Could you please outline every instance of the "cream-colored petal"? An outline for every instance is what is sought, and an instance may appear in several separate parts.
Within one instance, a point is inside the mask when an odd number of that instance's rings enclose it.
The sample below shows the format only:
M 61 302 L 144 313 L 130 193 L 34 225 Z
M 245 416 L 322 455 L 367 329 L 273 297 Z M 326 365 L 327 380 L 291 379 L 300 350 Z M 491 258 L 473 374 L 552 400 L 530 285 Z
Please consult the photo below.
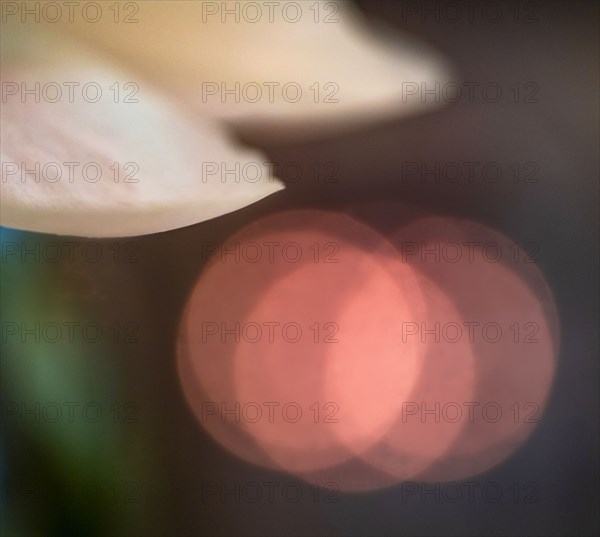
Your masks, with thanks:
M 140 2 L 135 24 L 115 23 L 109 16 L 92 25 L 79 18 L 74 24 L 64 25 L 80 36 L 106 48 L 122 60 L 135 63 L 138 68 L 162 83 L 175 88 L 204 113 L 259 132 L 277 140 L 282 136 L 331 133 L 350 125 L 420 112 L 438 104 L 434 95 L 425 96 L 421 90 L 435 90 L 436 82 L 441 86 L 451 78 L 450 69 L 443 59 L 425 45 L 380 24 L 368 24 L 350 2 L 328 0 L 291 2 L 237 1 L 159 1 Z
M 1 122 L 2 136 L 1 225 L 40 232 L 93 237 L 133 236 L 169 230 L 216 217 L 253 203 L 283 187 L 274 177 L 267 160 L 260 153 L 235 146 L 216 125 L 175 106 L 171 99 L 156 92 L 149 83 L 116 68 L 109 62 L 57 33 L 50 34 L 40 31 L 42 25 L 2 24 L 1 72 L 3 96 Z M 95 103 L 99 89 L 102 97 Z

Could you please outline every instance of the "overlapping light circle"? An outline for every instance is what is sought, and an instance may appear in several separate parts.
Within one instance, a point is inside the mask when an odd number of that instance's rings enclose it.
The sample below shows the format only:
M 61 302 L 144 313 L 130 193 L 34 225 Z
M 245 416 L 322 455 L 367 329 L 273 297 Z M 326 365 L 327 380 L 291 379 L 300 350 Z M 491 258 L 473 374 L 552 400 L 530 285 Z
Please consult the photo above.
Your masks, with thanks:
M 252 463 L 293 473 L 309 481 L 334 482 L 343 490 L 370 490 L 408 480 L 445 481 L 469 477 L 487 470 L 508 457 L 524 442 L 541 416 L 554 374 L 558 340 L 558 320 L 550 291 L 528 252 L 496 231 L 476 223 L 429 216 L 417 218 L 386 237 L 348 215 L 318 211 L 290 211 L 261 219 L 231 237 L 212 257 L 190 296 L 179 337 L 179 371 L 184 393 L 199 422 L 212 437 L 232 453 Z

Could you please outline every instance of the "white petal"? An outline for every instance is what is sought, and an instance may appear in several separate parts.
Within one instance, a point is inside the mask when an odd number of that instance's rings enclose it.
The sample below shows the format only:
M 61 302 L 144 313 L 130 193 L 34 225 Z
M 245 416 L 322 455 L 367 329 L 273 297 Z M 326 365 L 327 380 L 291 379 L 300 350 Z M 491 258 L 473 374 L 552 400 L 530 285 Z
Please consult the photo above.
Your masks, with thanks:
M 252 203 L 282 188 L 281 183 L 272 176 L 266 159 L 258 153 L 234 146 L 219 128 L 206 120 L 190 119 L 187 111 L 176 108 L 170 100 L 158 94 L 145 82 L 138 79 L 139 91 L 134 98 L 140 102 L 123 102 L 136 87 L 124 85 L 136 79 L 58 34 L 48 35 L 26 25 L 3 25 L 1 68 L 3 98 L 1 120 L 2 142 L 1 224 L 5 226 L 50 233 L 97 237 L 142 235 L 186 226 L 230 212 Z M 34 90 L 40 84 L 39 96 L 24 93 L 24 89 Z M 96 88 L 100 88 L 103 97 L 95 104 Z M 70 96 L 67 83 L 78 82 Z M 63 97 L 53 103 L 47 100 L 56 100 L 58 85 Z M 116 83 L 120 84 L 120 95 L 115 99 Z M 236 168 L 240 171 L 224 175 L 220 173 Z M 85 93 L 82 87 L 91 82 Z M 103 175 L 96 180 L 97 170 Z
M 425 45 L 393 32 L 382 24 L 370 28 L 349 2 L 279 2 L 274 8 L 273 3 L 231 1 L 157 1 L 141 3 L 136 24 L 116 24 L 107 16 L 95 25 L 84 22 L 67 25 L 81 36 L 101 44 L 123 60 L 131 61 L 164 83 L 176 88 L 204 112 L 279 139 L 281 135 L 296 136 L 305 132 L 329 133 L 348 125 L 419 112 L 436 104 L 433 97 L 424 98 L 420 88 L 433 89 L 438 81 L 442 85 L 452 77 L 446 62 Z M 416 86 L 420 89 L 417 96 L 407 96 Z M 296 101 L 298 89 L 301 93 L 300 100 Z

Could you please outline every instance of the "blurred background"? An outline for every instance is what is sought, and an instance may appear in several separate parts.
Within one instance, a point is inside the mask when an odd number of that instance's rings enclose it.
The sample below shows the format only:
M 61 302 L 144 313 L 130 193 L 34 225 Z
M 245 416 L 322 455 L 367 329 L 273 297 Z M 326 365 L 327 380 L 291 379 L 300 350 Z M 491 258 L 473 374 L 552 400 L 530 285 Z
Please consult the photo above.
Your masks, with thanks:
M 369 0 L 356 3 L 365 16 L 427 41 L 453 63 L 463 81 L 500 84 L 503 88 L 534 83 L 534 99 L 460 102 L 407 119 L 391 120 L 312 143 L 265 144 L 240 131 L 240 140 L 260 148 L 275 164 L 298 163 L 303 169 L 334 164 L 331 182 L 305 174 L 300 180 L 287 180 L 286 189 L 245 209 L 189 227 L 154 235 L 124 239 L 90 240 L 2 229 L 2 457 L 2 535 L 140 535 L 256 535 L 597 535 L 599 530 L 598 499 L 598 184 L 598 4 L 593 2 L 520 2 L 522 17 L 488 21 L 477 2 L 475 20 L 422 17 L 421 9 L 447 4 Z M 538 243 L 537 263 L 553 293 L 560 321 L 560 346 L 554 383 L 544 414 L 530 438 L 513 455 L 475 479 L 499 484 L 506 493 L 501 501 L 473 500 L 437 501 L 435 496 L 407 496 L 402 484 L 364 493 L 337 493 L 327 502 L 307 483 L 300 501 L 243 501 L 206 491 L 243 482 L 297 482 L 297 478 L 247 463 L 225 450 L 198 424 L 183 395 L 176 365 L 176 345 L 182 312 L 207 259 L 202 243 L 219 243 L 258 218 L 286 209 L 322 209 L 353 213 L 389 201 L 403 202 L 413 211 L 471 219 L 497 229 L 519 243 Z M 436 182 L 421 174 L 403 181 L 404 163 L 497 162 L 507 171 L 515 164 L 535 163 L 537 181 Z M 78 323 L 74 340 L 29 337 L 25 343 L 9 334 L 16 319 L 27 324 Z M 384 233 L 397 228 L 395 216 L 374 210 L 373 227 Z M 527 484 L 535 483 L 535 501 L 516 500 L 515 491 L 530 492 Z M 33 252 L 25 262 L 6 245 Z M 74 258 L 68 260 L 64 243 L 73 243 Z M 97 247 L 104 253 L 97 262 L 91 262 Z M 56 242 L 64 253 L 54 262 Z

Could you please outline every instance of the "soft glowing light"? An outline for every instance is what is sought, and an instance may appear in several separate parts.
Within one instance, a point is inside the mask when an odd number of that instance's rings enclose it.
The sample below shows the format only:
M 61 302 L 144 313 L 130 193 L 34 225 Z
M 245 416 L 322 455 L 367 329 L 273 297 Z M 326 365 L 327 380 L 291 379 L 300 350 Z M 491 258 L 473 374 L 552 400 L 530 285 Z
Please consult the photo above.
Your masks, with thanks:
M 553 377 L 558 339 L 558 322 L 552 296 L 538 268 L 522 262 L 528 255 L 502 234 L 476 223 L 433 217 L 415 218 L 393 235 L 392 244 L 371 229 L 343 215 L 314 211 L 293 211 L 262 219 L 235 235 L 213 257 L 191 296 L 180 339 L 180 374 L 190 405 L 207 431 L 230 451 L 256 464 L 282 469 L 311 481 L 334 482 L 344 491 L 366 491 L 408 480 L 442 481 L 466 478 L 489 469 L 509 456 L 525 441 L 541 415 Z
M 395 239 L 401 250 L 415 252 L 405 256 L 411 265 L 438 283 L 449 295 L 467 325 L 463 327 L 463 338 L 468 337 L 475 355 L 476 389 L 471 400 L 467 395 L 458 401 L 466 412 L 470 407 L 464 403 L 475 402 L 472 415 L 463 416 L 467 423 L 451 450 L 423 475 L 423 479 L 441 481 L 468 477 L 488 469 L 507 457 L 518 448 L 532 431 L 543 410 L 555 369 L 555 351 L 553 340 L 558 323 L 549 293 L 542 302 L 514 270 L 527 255 L 507 238 L 488 228 L 474 223 L 442 218 L 426 218 L 415 222 L 399 231 Z M 544 287 L 541 273 L 531 266 L 527 270 L 529 281 L 537 280 L 540 292 Z M 449 402 L 441 398 L 440 405 Z

